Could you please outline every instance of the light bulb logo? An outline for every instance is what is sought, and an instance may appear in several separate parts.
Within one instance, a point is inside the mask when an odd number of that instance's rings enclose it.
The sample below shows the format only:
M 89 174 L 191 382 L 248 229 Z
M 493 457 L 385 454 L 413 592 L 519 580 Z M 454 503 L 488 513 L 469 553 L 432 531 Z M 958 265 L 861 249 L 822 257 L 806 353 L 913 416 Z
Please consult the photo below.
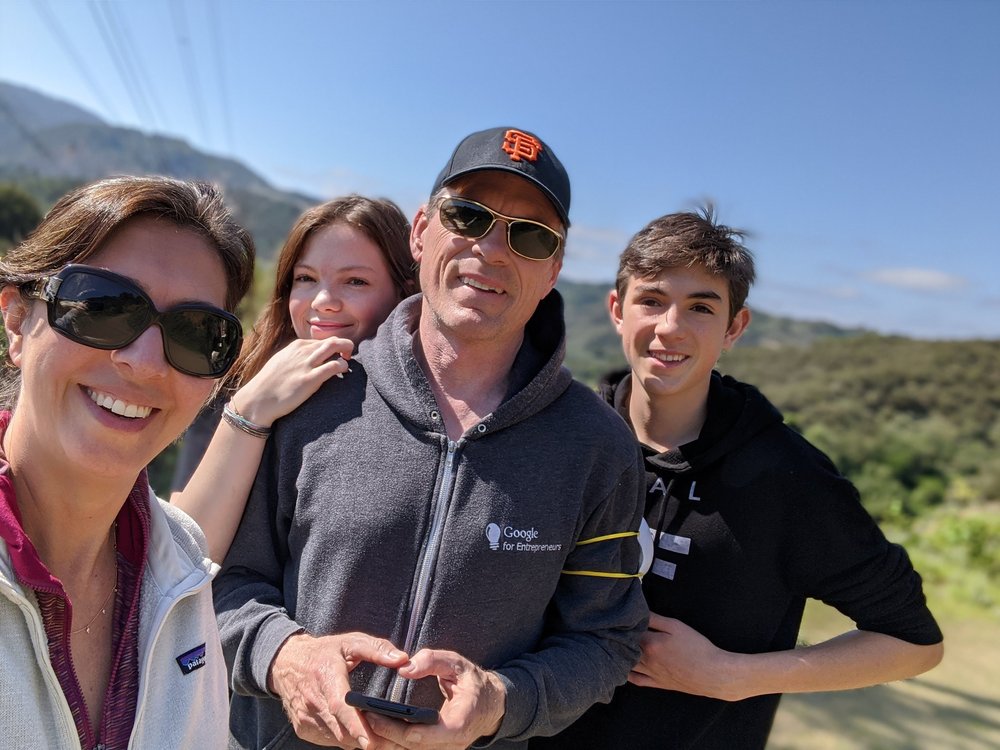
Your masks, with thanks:
M 485 533 L 490 545 L 490 550 L 498 550 L 499 546 L 499 541 L 501 534 L 501 528 L 495 523 L 489 523 L 486 528 Z

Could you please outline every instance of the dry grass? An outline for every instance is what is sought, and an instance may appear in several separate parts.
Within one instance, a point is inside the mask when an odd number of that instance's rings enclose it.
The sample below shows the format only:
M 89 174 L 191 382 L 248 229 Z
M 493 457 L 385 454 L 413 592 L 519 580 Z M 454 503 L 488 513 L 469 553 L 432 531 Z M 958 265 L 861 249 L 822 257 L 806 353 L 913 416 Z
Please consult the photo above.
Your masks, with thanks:
M 941 616 L 946 648 L 945 658 L 937 668 L 917 679 L 860 690 L 835 693 L 784 696 L 768 746 L 769 750 L 997 750 L 1000 742 L 1000 620 L 985 613 L 978 616 Z M 809 604 L 801 637 L 805 642 L 817 642 L 852 627 L 852 623 L 826 607 Z

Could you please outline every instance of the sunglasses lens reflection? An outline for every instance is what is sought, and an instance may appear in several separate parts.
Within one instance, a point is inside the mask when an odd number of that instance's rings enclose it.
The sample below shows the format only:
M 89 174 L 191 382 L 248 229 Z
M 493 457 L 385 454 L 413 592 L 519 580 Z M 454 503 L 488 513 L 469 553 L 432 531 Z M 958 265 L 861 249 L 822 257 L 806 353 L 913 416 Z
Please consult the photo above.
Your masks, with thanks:
M 452 200 L 443 202 L 440 213 L 442 222 L 449 230 L 468 238 L 480 238 L 488 232 L 493 222 L 493 216 L 484 209 L 472 204 Z
M 238 355 L 241 337 L 229 320 L 206 311 L 189 310 L 168 312 L 161 317 L 167 359 L 179 370 L 193 374 L 215 375 L 224 373 Z
M 54 302 L 55 317 L 52 322 L 55 327 L 81 342 L 100 347 L 118 348 L 131 343 L 148 324 L 151 316 L 149 306 L 143 298 L 109 279 L 83 273 L 73 273 L 64 278 Z
M 525 222 L 512 222 L 509 228 L 511 247 L 519 254 L 530 259 L 541 260 L 549 258 L 557 251 L 559 244 L 559 237 L 543 226 Z

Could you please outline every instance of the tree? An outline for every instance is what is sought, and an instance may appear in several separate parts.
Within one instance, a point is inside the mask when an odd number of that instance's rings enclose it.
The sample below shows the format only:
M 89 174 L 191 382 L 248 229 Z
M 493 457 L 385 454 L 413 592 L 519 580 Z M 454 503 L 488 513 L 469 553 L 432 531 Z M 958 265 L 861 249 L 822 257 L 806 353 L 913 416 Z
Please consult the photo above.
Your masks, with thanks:
M 15 185 L 7 184 L 0 184 L 0 248 L 18 243 L 26 235 L 41 221 L 42 214 L 37 204 L 31 196 Z

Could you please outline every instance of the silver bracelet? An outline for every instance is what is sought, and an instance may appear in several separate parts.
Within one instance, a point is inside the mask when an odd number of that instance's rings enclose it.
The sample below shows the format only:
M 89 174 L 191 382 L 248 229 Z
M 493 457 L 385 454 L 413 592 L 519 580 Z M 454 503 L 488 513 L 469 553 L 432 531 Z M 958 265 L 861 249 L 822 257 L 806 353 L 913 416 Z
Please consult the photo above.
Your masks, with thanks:
M 265 439 L 271 434 L 271 428 L 253 423 L 245 418 L 237 412 L 230 401 L 225 403 L 222 414 L 224 420 L 233 427 L 255 437 Z

